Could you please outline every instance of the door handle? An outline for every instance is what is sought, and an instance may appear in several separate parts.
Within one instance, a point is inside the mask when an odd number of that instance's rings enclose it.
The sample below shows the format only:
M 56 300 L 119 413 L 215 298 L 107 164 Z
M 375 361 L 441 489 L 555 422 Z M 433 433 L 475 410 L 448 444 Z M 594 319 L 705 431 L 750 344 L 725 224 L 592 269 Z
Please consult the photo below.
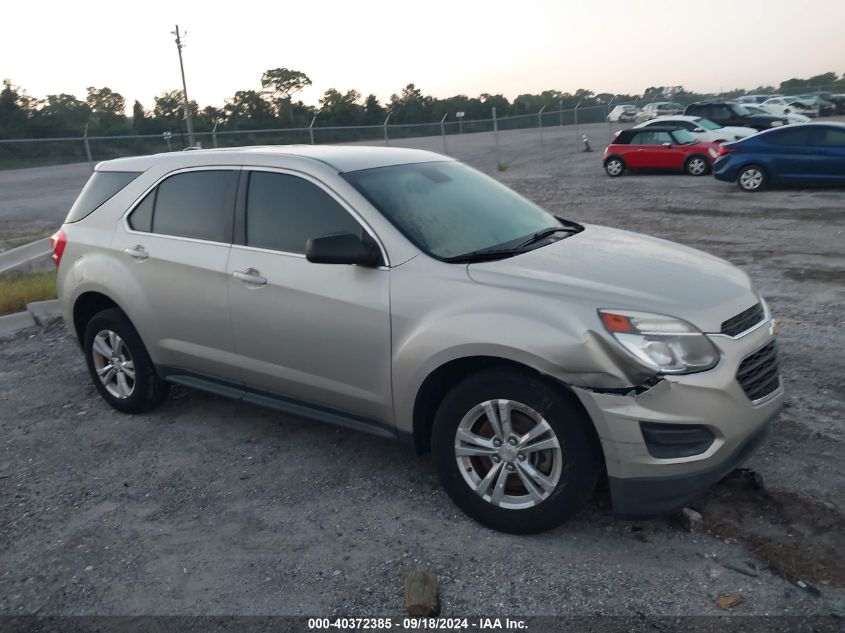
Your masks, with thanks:
M 139 244 L 129 248 L 125 248 L 123 252 L 128 255 L 136 259 L 141 260 L 145 260 L 149 258 L 149 254 L 142 245 Z
M 233 276 L 237 279 L 249 285 L 256 286 L 263 286 L 267 284 L 267 279 L 261 275 L 256 269 L 248 268 L 242 271 L 234 271 Z

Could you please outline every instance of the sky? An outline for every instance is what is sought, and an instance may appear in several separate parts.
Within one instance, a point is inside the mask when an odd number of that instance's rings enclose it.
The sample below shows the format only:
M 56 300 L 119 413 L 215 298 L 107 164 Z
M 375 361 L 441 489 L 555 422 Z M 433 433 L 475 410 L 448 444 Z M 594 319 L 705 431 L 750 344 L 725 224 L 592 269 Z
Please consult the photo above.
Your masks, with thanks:
M 239 89 L 259 89 L 262 71 L 282 66 L 305 72 L 314 83 L 297 97 L 314 106 L 328 87 L 376 94 L 383 102 L 409 83 L 436 97 L 501 93 L 508 97 L 550 89 L 573 92 L 577 89 L 639 94 L 648 86 L 681 85 L 700 93 L 777 84 L 790 77 L 807 77 L 829 71 L 845 74 L 845 0 L 709 0 L 705 3 L 652 0 L 511 0 L 417 1 L 346 0 L 241 2 L 173 0 L 57 2 L 44 0 L 40 2 L 5 2 L 0 9 L 0 78 L 8 78 L 35 97 L 65 92 L 84 99 L 86 86 L 107 86 L 125 96 L 129 107 L 136 98 L 151 110 L 155 94 L 180 87 L 178 60 L 172 32 L 176 23 L 186 30 L 184 57 L 189 97 L 200 104 L 220 106 Z

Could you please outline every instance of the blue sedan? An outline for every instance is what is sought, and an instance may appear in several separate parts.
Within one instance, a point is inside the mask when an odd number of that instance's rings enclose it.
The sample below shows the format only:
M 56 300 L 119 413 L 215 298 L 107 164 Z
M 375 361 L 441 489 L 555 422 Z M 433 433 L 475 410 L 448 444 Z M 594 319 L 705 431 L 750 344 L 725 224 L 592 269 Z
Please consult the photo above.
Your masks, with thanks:
M 758 191 L 770 184 L 834 184 L 845 185 L 845 123 L 809 123 L 781 127 L 765 131 L 735 142 L 722 145 L 712 168 L 715 178 L 729 182 L 735 182 L 742 190 L 750 192 Z

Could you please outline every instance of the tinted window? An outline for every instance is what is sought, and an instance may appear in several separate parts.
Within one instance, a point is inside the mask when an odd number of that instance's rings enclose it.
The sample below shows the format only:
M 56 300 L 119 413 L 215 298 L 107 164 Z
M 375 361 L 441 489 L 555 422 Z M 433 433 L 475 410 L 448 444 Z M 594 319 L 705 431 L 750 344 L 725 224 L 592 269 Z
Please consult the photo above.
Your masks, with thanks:
M 790 129 L 789 128 L 769 133 L 761 137 L 769 144 L 793 146 L 808 145 L 810 142 L 810 130 L 807 128 L 798 127 Z
M 246 207 L 246 245 L 293 253 L 304 253 L 307 239 L 339 232 L 349 232 L 363 237 L 361 225 L 327 193 L 315 185 L 299 177 L 282 174 L 255 171 L 250 175 Z
M 152 232 L 153 208 L 155 201 L 156 190 L 152 190 L 135 209 L 129 217 L 129 224 L 132 229 L 137 231 Z
M 819 136 L 817 141 L 817 144 L 825 146 L 830 146 L 845 147 L 845 129 L 825 128 L 818 129 Z
M 238 175 L 236 170 L 209 170 L 177 174 L 168 178 L 158 185 L 152 219 L 152 231 L 156 233 L 219 242 L 230 242 L 234 196 Z
M 139 176 L 141 172 L 122 172 L 98 171 L 93 174 L 84 187 L 70 210 L 65 222 L 70 223 L 78 221 L 88 216 L 132 181 Z

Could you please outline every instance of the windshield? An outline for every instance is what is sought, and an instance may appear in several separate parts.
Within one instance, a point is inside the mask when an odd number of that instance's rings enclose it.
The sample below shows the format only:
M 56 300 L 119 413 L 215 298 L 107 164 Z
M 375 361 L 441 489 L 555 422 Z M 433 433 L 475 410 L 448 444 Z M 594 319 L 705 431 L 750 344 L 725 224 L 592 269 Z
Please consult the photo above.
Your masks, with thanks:
M 458 162 L 439 162 L 399 165 L 348 172 L 343 176 L 414 244 L 423 251 L 439 259 L 455 258 L 482 250 L 514 247 L 539 231 L 564 226 L 557 218 L 491 178 Z
M 707 130 L 716 130 L 721 129 L 721 126 L 710 120 L 705 118 L 701 118 L 694 121 L 698 126 Z
M 747 116 L 752 113 L 743 105 L 734 103 L 729 105 L 734 114 L 741 116 Z
M 680 145 L 684 145 L 698 142 L 696 140 L 689 131 L 682 129 L 678 129 L 671 132 L 676 141 L 676 143 Z

